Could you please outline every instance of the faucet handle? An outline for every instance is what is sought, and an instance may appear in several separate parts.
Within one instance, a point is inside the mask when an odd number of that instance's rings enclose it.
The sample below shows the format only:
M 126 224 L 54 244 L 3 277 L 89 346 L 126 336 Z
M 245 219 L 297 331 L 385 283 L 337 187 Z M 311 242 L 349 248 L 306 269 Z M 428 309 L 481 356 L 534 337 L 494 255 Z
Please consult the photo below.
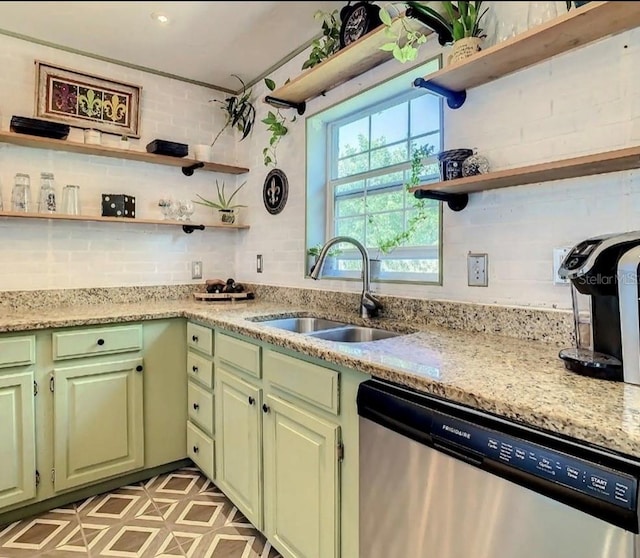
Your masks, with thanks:
M 378 299 L 369 292 L 365 292 L 362 296 L 361 301 L 363 312 L 363 317 L 376 317 L 378 313 L 382 309 L 382 305 Z

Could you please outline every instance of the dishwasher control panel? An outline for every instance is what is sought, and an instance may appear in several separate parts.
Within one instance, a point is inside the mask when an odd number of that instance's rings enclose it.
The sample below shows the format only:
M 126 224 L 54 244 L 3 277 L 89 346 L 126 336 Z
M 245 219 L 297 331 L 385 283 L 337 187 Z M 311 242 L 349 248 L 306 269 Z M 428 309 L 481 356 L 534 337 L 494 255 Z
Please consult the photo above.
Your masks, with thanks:
M 597 465 L 502 433 L 498 433 L 450 416 L 437 412 L 432 413 L 431 434 L 436 439 L 452 442 L 469 450 L 475 454 L 506 464 L 514 468 L 562 485 L 628 510 L 636 510 L 638 485 L 637 480 L 632 476 Z

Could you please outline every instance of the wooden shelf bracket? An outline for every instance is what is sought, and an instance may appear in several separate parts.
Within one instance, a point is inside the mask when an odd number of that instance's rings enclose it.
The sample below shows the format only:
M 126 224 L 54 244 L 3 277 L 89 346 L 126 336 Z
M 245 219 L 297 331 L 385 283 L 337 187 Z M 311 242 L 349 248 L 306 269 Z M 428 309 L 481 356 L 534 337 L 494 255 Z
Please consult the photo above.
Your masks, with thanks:
M 193 175 L 195 170 L 204 167 L 204 162 L 197 162 L 191 165 L 182 167 L 182 173 L 186 176 L 191 176 Z
M 434 82 L 425 80 L 424 78 L 416 78 L 413 83 L 414 87 L 418 87 L 426 89 L 429 91 L 446 99 L 449 108 L 454 109 L 462 107 L 466 99 L 467 95 L 465 90 L 459 91 L 454 91 L 442 86 L 441 86 Z
M 291 108 L 296 109 L 298 115 L 303 115 L 306 110 L 306 102 L 294 102 L 276 98 L 271 96 L 266 96 L 264 100 L 266 103 L 277 108 Z
M 452 211 L 459 212 L 466 208 L 469 200 L 468 194 L 455 194 L 442 192 L 431 190 L 416 190 L 414 193 L 414 197 L 418 199 L 431 199 L 447 203 L 449 207 Z
M 182 227 L 183 232 L 187 234 L 191 234 L 196 230 L 205 230 L 205 226 L 203 225 L 198 225 L 184 224 Z

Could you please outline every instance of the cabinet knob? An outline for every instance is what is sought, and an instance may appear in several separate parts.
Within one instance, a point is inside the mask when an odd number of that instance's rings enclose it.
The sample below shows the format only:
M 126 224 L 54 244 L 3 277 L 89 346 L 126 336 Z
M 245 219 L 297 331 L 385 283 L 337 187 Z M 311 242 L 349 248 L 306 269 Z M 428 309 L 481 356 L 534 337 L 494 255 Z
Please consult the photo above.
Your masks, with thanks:
M 195 343 L 199 342 L 198 341 L 198 336 L 194 335 L 192 337 L 192 341 Z
M 136 371 L 138 372 L 142 372 L 143 370 L 143 366 L 141 365 L 137 365 L 136 367 Z
M 197 403 L 193 403 L 193 409 L 197 411 L 198 409 L 199 411 L 199 404 Z
M 198 367 L 194 365 L 193 367 L 192 365 L 192 370 L 194 373 L 198 373 Z
M 105 343 L 104 339 L 101 338 L 97 340 L 97 344 L 100 346 L 104 345 Z
M 268 413 L 270 412 L 270 408 L 267 404 L 263 404 L 262 407 L 262 409 L 264 413 Z
M 197 454 L 199 451 L 199 447 L 196 445 L 194 445 L 193 448 L 193 452 Z
M 255 399 L 251 396 L 250 397 L 249 395 L 248 400 L 249 405 L 253 405 L 255 403 Z

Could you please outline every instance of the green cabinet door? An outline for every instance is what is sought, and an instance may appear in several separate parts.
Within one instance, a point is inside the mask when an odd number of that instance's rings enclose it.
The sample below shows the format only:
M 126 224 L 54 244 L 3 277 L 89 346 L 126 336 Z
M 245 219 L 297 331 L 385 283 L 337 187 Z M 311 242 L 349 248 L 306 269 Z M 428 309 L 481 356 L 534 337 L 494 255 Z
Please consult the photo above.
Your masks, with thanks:
M 138 358 L 76 366 L 55 368 L 53 372 L 54 386 L 54 451 L 55 489 L 59 491 L 118 475 L 144 466 L 143 407 L 143 360 Z
M 216 419 L 215 429 L 216 433 L 216 473 L 217 483 L 240 510 L 258 529 L 262 529 L 262 484 L 261 449 L 262 445 L 261 424 L 261 390 L 242 380 L 220 367 L 216 373 L 216 403 L 215 407 Z
M 339 465 L 337 448 L 339 441 L 339 426 L 323 420 L 269 394 L 266 398 L 266 412 L 264 420 L 264 466 L 265 534 L 275 545 L 285 558 L 337 558 L 339 553 Z
M 0 508 L 14 504 L 35 497 L 36 492 L 35 479 L 35 435 L 33 381 L 33 372 L 0 374 Z

